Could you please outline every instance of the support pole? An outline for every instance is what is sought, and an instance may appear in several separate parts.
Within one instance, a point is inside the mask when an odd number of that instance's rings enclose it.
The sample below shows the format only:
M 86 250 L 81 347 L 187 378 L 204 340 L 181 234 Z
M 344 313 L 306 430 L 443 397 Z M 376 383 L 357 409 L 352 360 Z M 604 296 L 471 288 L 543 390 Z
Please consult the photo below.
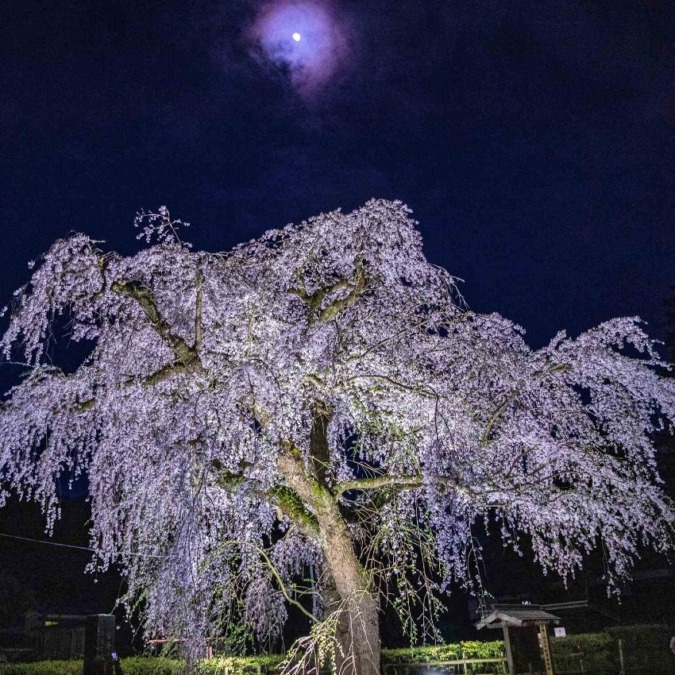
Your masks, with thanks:
M 540 643 L 545 667 L 546 675 L 554 675 L 553 665 L 547 628 L 547 624 L 541 623 L 539 626 Z
M 504 622 L 502 625 L 506 655 L 508 670 L 509 675 L 516 675 L 515 670 L 512 653 L 509 632 L 508 627 Z

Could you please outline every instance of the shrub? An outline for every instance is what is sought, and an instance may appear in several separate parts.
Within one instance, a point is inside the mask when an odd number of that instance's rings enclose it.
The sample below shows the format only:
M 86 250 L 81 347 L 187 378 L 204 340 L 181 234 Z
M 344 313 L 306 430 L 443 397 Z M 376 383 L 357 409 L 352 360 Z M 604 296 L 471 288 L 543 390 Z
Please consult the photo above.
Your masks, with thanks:
M 583 662 L 583 668 L 588 672 L 600 675 L 612 675 L 620 671 L 619 638 L 622 643 L 624 658 L 624 669 L 627 674 L 675 675 L 675 662 L 669 650 L 669 641 L 673 633 L 668 627 L 661 625 L 642 625 L 638 626 L 624 626 L 608 628 L 602 632 L 573 635 L 563 638 L 552 638 L 552 652 L 560 670 L 573 670 L 569 666 Z
M 401 649 L 383 650 L 383 664 L 414 663 L 420 664 L 460 659 L 463 655 L 467 658 L 501 658 L 503 654 L 503 645 L 502 641 L 486 642 L 472 641 L 445 645 Z M 277 655 L 264 655 L 253 657 L 217 657 L 199 662 L 199 675 L 223 675 L 227 668 L 230 675 L 245 675 L 258 673 L 258 667 L 262 673 L 274 673 L 284 657 Z M 121 660 L 124 675 L 182 675 L 186 663 L 181 660 L 162 657 L 134 657 Z M 45 661 L 36 663 L 20 664 L 11 664 L 0 666 L 0 675 L 82 675 L 82 661 Z
M 602 675 L 618 672 L 618 655 L 615 642 L 607 632 L 570 635 L 563 638 L 551 638 L 551 646 L 554 660 L 560 670 L 568 670 L 581 669 L 581 664 L 586 672 Z
M 258 673 L 258 667 L 262 673 L 275 673 L 283 659 L 281 655 L 264 655 L 253 657 L 218 657 L 200 662 L 199 675 L 224 675 L 226 667 L 231 675 L 245 675 Z
M 465 642 L 433 646 L 399 649 L 386 649 L 382 651 L 382 659 L 383 665 L 410 664 L 415 664 L 419 665 L 457 660 L 462 658 L 473 659 L 482 659 L 503 658 L 504 650 L 502 641 L 483 642 L 479 641 L 468 641 Z M 496 664 L 490 665 L 485 664 L 473 666 L 467 666 L 466 673 L 493 671 L 497 673 L 506 673 L 506 667 L 502 664 Z M 442 667 L 434 670 L 436 672 L 446 672 Z
M 618 639 L 622 641 L 625 668 L 627 672 L 638 671 L 652 675 L 662 675 L 675 673 L 675 660 L 669 649 L 669 642 L 674 633 L 672 628 L 662 625 L 639 625 L 637 626 L 623 626 L 606 629 L 615 644 L 618 654 Z
M 497 641 L 488 642 L 472 641 L 442 645 L 396 649 L 386 649 L 382 651 L 382 660 L 384 664 L 392 664 L 415 663 L 420 664 L 460 659 L 463 657 L 472 659 L 487 658 L 503 658 L 503 641 Z
M 7 664 L 0 665 L 0 675 L 82 675 L 83 662 L 79 661 L 43 661 L 35 663 Z
M 675 660 L 670 653 L 668 646 L 673 631 L 667 627 L 643 625 L 611 628 L 599 633 L 573 634 L 563 638 L 551 638 L 552 651 L 559 670 L 578 670 L 582 661 L 585 672 L 597 675 L 613 675 L 620 670 L 618 641 L 622 640 L 626 674 L 675 675 Z M 503 658 L 503 641 L 482 642 L 468 641 L 452 644 L 411 648 L 382 650 L 383 665 L 425 664 L 456 660 L 464 657 L 470 659 Z M 227 669 L 230 675 L 249 675 L 275 673 L 283 658 L 277 654 L 251 657 L 217 657 L 199 662 L 198 675 L 224 675 Z M 121 660 L 124 675 L 184 675 L 185 661 L 162 657 L 134 657 Z M 0 675 L 82 675 L 82 661 L 42 661 L 44 662 L 0 665 Z M 483 672 L 488 669 L 480 665 L 473 669 L 469 666 L 466 673 Z M 503 667 L 498 666 L 494 672 L 506 672 Z
M 163 657 L 133 657 L 122 659 L 121 663 L 124 675 L 182 675 L 185 667 L 185 662 L 179 659 Z

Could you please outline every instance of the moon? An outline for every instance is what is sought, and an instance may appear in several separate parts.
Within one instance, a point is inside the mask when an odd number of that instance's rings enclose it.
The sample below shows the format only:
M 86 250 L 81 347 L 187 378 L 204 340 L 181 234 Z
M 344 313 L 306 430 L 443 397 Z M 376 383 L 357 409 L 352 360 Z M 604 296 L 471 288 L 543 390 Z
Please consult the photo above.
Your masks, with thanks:
M 247 34 L 251 56 L 263 66 L 272 66 L 283 76 L 288 78 L 295 91 L 304 98 L 310 99 L 336 77 L 350 61 L 354 29 L 344 10 L 339 11 L 335 0 L 268 0 L 260 9 Z

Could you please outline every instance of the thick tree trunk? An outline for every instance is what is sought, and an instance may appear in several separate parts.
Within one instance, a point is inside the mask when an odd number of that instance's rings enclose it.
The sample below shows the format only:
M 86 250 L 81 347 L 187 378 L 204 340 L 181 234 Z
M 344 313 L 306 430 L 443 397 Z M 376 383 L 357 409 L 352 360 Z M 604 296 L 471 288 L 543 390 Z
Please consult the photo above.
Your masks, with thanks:
M 339 651 L 337 655 L 337 672 L 341 675 L 379 675 L 381 651 L 377 597 L 373 594 L 369 578 L 356 556 L 347 526 L 336 506 L 331 503 L 330 507 L 318 515 L 321 544 L 326 558 L 330 597 L 327 610 L 340 612 L 337 636 Z
M 332 493 L 307 472 L 302 457 L 289 444 L 279 458 L 279 469 L 286 483 L 311 510 L 316 521 L 316 527 L 313 533 L 317 538 L 325 555 L 329 585 L 328 589 L 330 597 L 327 610 L 340 612 L 337 638 L 341 653 L 338 657 L 337 669 L 338 675 L 379 675 L 381 648 L 379 632 L 379 609 L 377 597 L 373 592 L 372 581 L 358 559 L 353 546 L 351 534 Z

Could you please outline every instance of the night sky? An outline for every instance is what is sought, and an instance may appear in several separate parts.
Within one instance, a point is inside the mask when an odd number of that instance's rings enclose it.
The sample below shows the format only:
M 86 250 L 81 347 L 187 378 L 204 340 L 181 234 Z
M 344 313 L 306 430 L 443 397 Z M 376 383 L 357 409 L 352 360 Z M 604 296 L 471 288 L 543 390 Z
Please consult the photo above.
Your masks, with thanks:
M 197 248 L 223 250 L 275 227 L 340 207 L 349 211 L 374 196 L 401 200 L 414 208 L 430 259 L 465 281 L 460 287 L 470 307 L 478 312 L 497 311 L 525 327 L 530 344 L 540 347 L 562 327 L 575 334 L 615 315 L 641 315 L 653 336 L 663 336 L 664 303 L 675 280 L 675 6 L 670 0 L 453 0 L 324 0 L 288 1 L 200 0 L 4 0 L 0 16 L 0 307 L 30 275 L 26 263 L 71 230 L 84 231 L 122 253 L 138 248 L 132 223 L 136 211 L 166 204 L 174 216 L 192 222 L 189 236 Z
M 373 196 L 404 200 L 416 212 L 430 259 L 465 281 L 461 288 L 472 310 L 499 312 L 524 326 L 534 347 L 544 343 L 561 327 L 575 333 L 616 315 L 641 315 L 660 336 L 664 302 L 675 279 L 675 4 L 665 0 L 495 2 L 482 0 L 424 2 L 323 0 L 261 2 L 193 0 L 42 1 L 4 0 L 0 18 L 0 293 L 3 305 L 30 274 L 25 264 L 70 230 L 82 230 L 126 253 L 137 247 L 132 221 L 137 210 L 167 204 L 173 215 L 192 222 L 191 237 L 197 247 L 222 251 L 267 229 L 340 207 L 349 211 Z M 312 31 L 295 44 L 292 32 Z

